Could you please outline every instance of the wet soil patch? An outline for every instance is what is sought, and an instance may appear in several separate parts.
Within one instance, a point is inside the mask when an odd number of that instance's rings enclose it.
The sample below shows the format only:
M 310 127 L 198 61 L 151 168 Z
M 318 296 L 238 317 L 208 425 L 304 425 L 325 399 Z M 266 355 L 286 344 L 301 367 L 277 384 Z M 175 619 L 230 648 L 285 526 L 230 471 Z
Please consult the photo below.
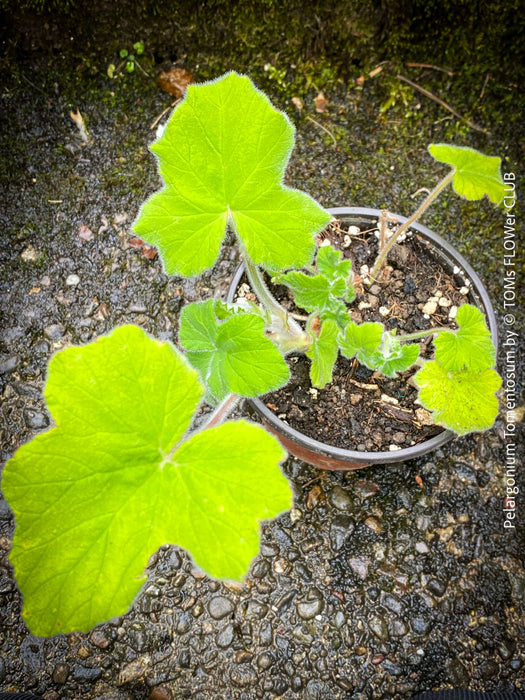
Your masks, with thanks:
M 312 388 L 309 376 L 310 362 L 302 353 L 290 357 L 291 379 L 285 387 L 262 398 L 267 406 L 291 427 L 312 438 L 333 446 L 361 451 L 394 451 L 417 444 L 441 432 L 441 428 L 432 423 L 431 414 L 417 403 L 418 394 L 413 378 L 418 369 L 417 365 L 393 379 L 375 372 L 357 362 L 340 356 L 335 366 L 332 383 L 321 389 Z M 344 219 L 329 226 L 321 236 L 322 242 L 328 241 L 343 252 L 344 258 L 351 259 L 356 277 L 357 297 L 349 308 L 353 322 L 381 322 L 389 330 L 397 329 L 399 335 L 434 327 L 456 329 L 455 311 L 463 302 L 476 303 L 469 283 L 460 270 L 449 268 L 424 238 L 413 232 L 392 250 L 377 282 L 367 287 L 362 278 L 372 266 L 378 254 L 378 232 L 374 223 Z M 304 315 L 304 310 L 294 308 L 292 291 L 282 286 L 274 286 L 273 290 L 283 305 Z M 431 338 L 420 341 L 422 359 L 431 359 L 433 351 Z

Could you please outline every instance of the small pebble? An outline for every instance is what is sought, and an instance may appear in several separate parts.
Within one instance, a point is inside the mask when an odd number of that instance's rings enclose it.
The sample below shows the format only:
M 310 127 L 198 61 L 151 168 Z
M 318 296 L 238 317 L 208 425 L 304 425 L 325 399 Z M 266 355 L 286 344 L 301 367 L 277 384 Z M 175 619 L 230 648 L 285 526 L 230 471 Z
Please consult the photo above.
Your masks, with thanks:
M 70 274 L 66 279 L 66 285 L 69 286 L 75 286 L 79 284 L 80 283 L 80 279 L 78 275 L 74 274 Z
M 21 257 L 24 262 L 34 262 L 39 257 L 40 253 L 31 245 L 30 245 L 21 253 Z
M 211 617 L 217 620 L 223 619 L 228 615 L 232 613 L 235 607 L 231 600 L 223 596 L 219 596 L 212 598 L 209 604 L 209 613 Z
M 430 316 L 434 314 L 436 312 L 438 305 L 437 301 L 432 300 L 428 300 L 424 305 L 422 309 L 422 312 Z

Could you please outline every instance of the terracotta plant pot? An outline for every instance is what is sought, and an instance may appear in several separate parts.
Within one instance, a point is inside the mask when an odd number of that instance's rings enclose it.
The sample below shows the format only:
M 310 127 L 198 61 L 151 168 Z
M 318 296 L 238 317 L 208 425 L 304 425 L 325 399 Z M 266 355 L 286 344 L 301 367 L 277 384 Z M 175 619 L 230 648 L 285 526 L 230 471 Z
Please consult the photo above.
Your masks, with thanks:
M 456 437 L 452 431 L 446 429 L 430 438 L 412 446 L 402 448 L 394 452 L 386 451 L 358 451 L 332 446 L 311 438 L 296 430 L 279 418 L 259 399 L 248 399 L 248 404 L 261 419 L 266 428 L 276 436 L 288 452 L 308 463 L 322 469 L 335 470 L 351 470 L 373 465 L 403 462 L 426 454 L 440 447 Z M 410 229 L 431 245 L 433 251 L 449 269 L 459 268 L 463 277 L 470 280 L 473 301 L 485 314 L 494 344 L 497 349 L 497 323 L 494 311 L 488 294 L 477 274 L 461 255 L 448 243 L 430 229 L 420 224 L 413 224 Z M 327 210 L 334 216 L 343 219 L 347 223 L 363 226 L 370 228 L 376 224 L 381 213 L 378 209 L 353 207 L 340 207 Z M 232 302 L 244 272 L 242 264 L 237 270 L 231 283 L 227 301 Z M 407 218 L 396 215 L 399 222 L 404 223 Z

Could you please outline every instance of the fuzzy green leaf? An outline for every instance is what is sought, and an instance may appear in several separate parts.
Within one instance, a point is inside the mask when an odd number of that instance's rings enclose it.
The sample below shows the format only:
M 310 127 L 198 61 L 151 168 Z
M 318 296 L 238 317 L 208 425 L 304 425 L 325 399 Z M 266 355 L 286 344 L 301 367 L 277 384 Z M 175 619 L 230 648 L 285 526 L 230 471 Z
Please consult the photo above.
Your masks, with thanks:
M 473 305 L 465 304 L 458 309 L 456 318 L 459 328 L 456 332 L 443 331 L 434 339 L 435 353 L 435 359 L 442 365 L 444 369 L 456 371 L 465 368 L 474 371 L 481 371 L 494 366 L 496 353 L 483 313 Z
M 345 327 L 350 320 L 345 302 L 351 302 L 356 297 L 351 277 L 351 260 L 341 261 L 341 253 L 330 246 L 323 246 L 318 250 L 316 263 L 319 273 L 311 275 L 295 270 L 274 277 L 272 282 L 286 285 L 294 291 L 295 302 L 297 306 L 309 312 L 315 312 L 321 320 L 336 320 L 341 328 Z
M 420 390 L 419 399 L 423 406 L 434 413 L 434 421 L 460 435 L 470 432 L 486 430 L 492 426 L 498 413 L 498 403 L 495 393 L 501 384 L 501 377 L 491 368 L 480 372 L 474 372 L 464 369 L 457 372 L 448 372 L 438 362 L 430 361 L 413 377 Z
M 396 345 L 391 345 L 388 350 L 382 349 L 374 353 L 368 357 L 365 363 L 370 369 L 376 369 L 389 377 L 396 377 L 399 372 L 403 372 L 410 368 L 418 358 L 420 349 L 418 344 L 401 345 L 398 340 Z
M 285 186 L 282 181 L 294 142 L 294 128 L 287 116 L 274 108 L 266 96 L 255 87 L 248 77 L 231 72 L 216 81 L 188 87 L 184 100 L 176 107 L 162 135 L 150 148 L 159 157 L 159 169 L 166 186 L 143 205 L 133 229 L 143 240 L 158 247 L 166 270 L 170 274 L 196 275 L 214 264 L 229 220 L 254 263 L 273 271 L 310 264 L 314 250 L 314 235 L 328 224 L 331 216 L 306 194 Z
M 504 185 L 501 174 L 501 158 L 486 156 L 471 148 L 454 146 L 445 144 L 431 144 L 428 149 L 433 158 L 439 162 L 447 163 L 455 169 L 453 187 L 458 194 L 470 200 L 479 200 L 486 194 L 494 204 L 500 203 L 504 196 Z
M 187 356 L 192 365 L 199 370 L 202 380 L 216 401 L 220 401 L 229 393 L 252 397 L 277 389 L 289 380 L 289 369 L 280 352 L 271 340 L 264 335 L 265 323 L 260 316 L 249 313 L 234 315 L 222 322 L 217 321 L 214 308 L 214 300 L 186 305 L 182 310 L 179 337 L 180 343 L 187 351 Z
M 197 373 L 171 345 L 153 340 L 136 326 L 124 326 L 84 347 L 70 347 L 56 354 L 50 363 L 45 395 L 56 426 L 20 448 L 4 469 L 2 489 L 15 514 L 16 528 L 10 557 L 24 600 L 24 617 L 34 635 L 49 635 L 76 630 L 86 631 L 99 622 L 125 613 L 144 582 L 148 558 L 164 543 L 174 543 L 189 549 L 196 563 L 213 576 L 240 580 L 258 549 L 259 519 L 272 517 L 290 506 L 290 490 L 277 464 L 286 456 L 278 442 L 261 427 L 243 421 L 227 423 L 183 439 L 204 391 Z
M 383 329 L 382 324 L 374 322 L 366 322 L 358 325 L 351 321 L 346 327 L 344 333 L 339 335 L 338 340 L 339 347 L 343 355 L 351 360 L 354 356 L 362 363 L 368 366 L 372 359 L 374 354 L 379 348 L 382 339 Z
M 319 272 L 332 281 L 341 278 L 350 282 L 351 291 L 353 292 L 353 287 L 351 287 L 351 280 L 352 260 L 342 260 L 342 252 L 335 249 L 330 245 L 320 247 L 317 254 L 316 263 Z M 351 302 L 355 296 L 355 291 L 354 296 L 346 301 Z
M 337 338 L 339 331 L 337 323 L 332 320 L 327 320 L 323 322 L 318 338 L 314 333 L 312 347 L 305 353 L 312 361 L 310 372 L 310 376 L 312 385 L 318 388 L 322 388 L 328 383 L 332 381 L 332 373 L 338 354 L 338 349 Z

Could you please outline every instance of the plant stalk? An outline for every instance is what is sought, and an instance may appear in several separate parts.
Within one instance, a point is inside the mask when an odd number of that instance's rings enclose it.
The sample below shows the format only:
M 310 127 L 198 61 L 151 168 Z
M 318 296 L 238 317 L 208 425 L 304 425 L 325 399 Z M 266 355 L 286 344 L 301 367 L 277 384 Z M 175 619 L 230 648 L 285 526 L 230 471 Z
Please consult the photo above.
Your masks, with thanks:
M 235 408 L 239 402 L 241 398 L 239 395 L 233 393 L 226 396 L 210 415 L 199 430 L 203 430 L 215 427 L 221 424 Z
M 399 228 L 391 237 L 378 256 L 369 276 L 372 282 L 374 281 L 389 252 L 399 237 L 421 216 L 437 197 L 440 193 L 453 179 L 456 171 L 452 170 L 434 189 L 428 196 L 412 216 L 403 224 Z
M 433 328 L 429 329 L 423 330 L 416 332 L 400 335 L 396 335 L 397 339 L 402 342 L 407 341 L 421 339 L 441 332 L 447 330 L 446 328 Z

